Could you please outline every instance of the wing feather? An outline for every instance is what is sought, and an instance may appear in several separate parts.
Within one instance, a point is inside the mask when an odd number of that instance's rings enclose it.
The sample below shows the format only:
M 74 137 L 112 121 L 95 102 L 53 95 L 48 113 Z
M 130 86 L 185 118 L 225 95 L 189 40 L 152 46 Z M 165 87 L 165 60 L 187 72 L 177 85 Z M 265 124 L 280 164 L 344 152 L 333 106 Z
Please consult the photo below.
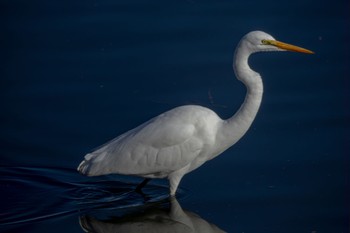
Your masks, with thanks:
M 200 152 L 203 145 L 201 141 L 196 136 L 196 128 L 193 121 L 184 121 L 181 116 L 176 114 L 174 110 L 171 114 L 165 113 L 156 117 L 134 129 L 127 132 L 112 140 L 93 152 L 85 156 L 85 160 L 81 164 L 78 169 L 81 173 L 92 176 L 113 173 L 154 177 L 164 177 L 171 172 L 179 169 L 185 166 L 195 159 Z

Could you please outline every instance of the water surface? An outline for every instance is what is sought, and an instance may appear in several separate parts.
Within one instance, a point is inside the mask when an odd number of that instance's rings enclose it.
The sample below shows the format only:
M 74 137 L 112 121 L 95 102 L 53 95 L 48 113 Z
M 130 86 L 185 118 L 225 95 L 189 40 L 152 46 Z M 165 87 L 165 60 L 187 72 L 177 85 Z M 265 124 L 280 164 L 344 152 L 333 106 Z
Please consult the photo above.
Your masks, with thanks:
M 147 227 L 153 218 L 160 220 L 154 229 L 185 232 L 195 231 L 194 226 L 203 226 L 202 232 L 347 232 L 349 228 L 349 63 L 349 3 L 345 1 L 278 1 L 191 1 L 54 1 L 34 1 L 15 0 L 0 2 L 2 32 L 1 43 L 1 121 L 0 126 L 1 148 L 1 191 L 0 232 L 81 232 L 88 229 L 103 232 L 125 229 L 143 223 Z M 267 31 L 279 40 L 302 46 L 315 51 L 315 55 L 288 53 L 256 54 L 250 61 L 252 67 L 262 75 L 265 91 L 261 108 L 251 129 L 237 144 L 217 158 L 182 179 L 178 200 L 168 200 L 166 181 L 154 181 L 145 189 L 146 197 L 133 191 L 139 179 L 117 176 L 90 178 L 80 176 L 75 170 L 85 154 L 114 137 L 171 108 L 186 104 L 197 104 L 211 108 L 224 118 L 231 116 L 243 102 L 246 88 L 233 76 L 231 63 L 234 47 L 245 33 L 257 29 Z

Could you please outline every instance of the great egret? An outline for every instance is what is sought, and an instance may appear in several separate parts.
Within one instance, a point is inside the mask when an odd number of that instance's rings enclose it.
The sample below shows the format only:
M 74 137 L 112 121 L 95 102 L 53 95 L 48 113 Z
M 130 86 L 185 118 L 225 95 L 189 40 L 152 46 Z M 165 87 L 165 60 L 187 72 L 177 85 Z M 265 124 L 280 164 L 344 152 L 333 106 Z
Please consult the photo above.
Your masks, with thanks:
M 231 118 L 223 120 L 214 112 L 207 108 L 195 105 L 180 106 L 164 113 L 125 133 L 107 143 L 96 150 L 87 154 L 77 168 L 80 173 L 89 176 L 96 176 L 114 173 L 118 174 L 139 176 L 146 178 L 137 188 L 139 190 L 147 183 L 150 178 L 168 178 L 170 186 L 170 195 L 175 195 L 179 183 L 183 176 L 197 168 L 207 161 L 213 159 L 238 141 L 246 132 L 252 123 L 258 111 L 261 102 L 263 91 L 263 83 L 260 75 L 248 66 L 248 57 L 255 52 L 276 51 L 291 51 L 312 54 L 312 51 L 292 45 L 277 41 L 270 35 L 261 31 L 252 31 L 244 36 L 237 46 L 234 56 L 233 67 L 238 80 L 244 83 L 247 89 L 247 93 L 244 102 L 238 111 Z

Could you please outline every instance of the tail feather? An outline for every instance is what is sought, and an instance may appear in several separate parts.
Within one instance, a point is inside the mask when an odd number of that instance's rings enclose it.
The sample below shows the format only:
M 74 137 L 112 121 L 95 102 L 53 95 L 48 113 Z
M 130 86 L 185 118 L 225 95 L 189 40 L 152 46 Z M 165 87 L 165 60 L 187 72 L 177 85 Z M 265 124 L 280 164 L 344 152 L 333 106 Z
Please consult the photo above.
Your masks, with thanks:
M 103 161 L 105 157 L 106 153 L 99 154 L 89 153 L 84 158 L 84 159 L 79 165 L 77 169 L 80 174 L 88 176 L 96 176 L 106 174 L 105 169 L 102 168 L 104 167 L 103 165 L 105 161 Z
M 77 169 L 78 172 L 83 175 L 89 175 L 89 161 L 85 160 L 83 160 L 79 165 Z
M 86 155 L 85 155 L 84 159 L 79 165 L 77 169 L 79 173 L 83 175 L 90 176 L 91 174 L 91 169 L 94 163 L 94 161 L 96 157 L 96 155 L 90 153 Z

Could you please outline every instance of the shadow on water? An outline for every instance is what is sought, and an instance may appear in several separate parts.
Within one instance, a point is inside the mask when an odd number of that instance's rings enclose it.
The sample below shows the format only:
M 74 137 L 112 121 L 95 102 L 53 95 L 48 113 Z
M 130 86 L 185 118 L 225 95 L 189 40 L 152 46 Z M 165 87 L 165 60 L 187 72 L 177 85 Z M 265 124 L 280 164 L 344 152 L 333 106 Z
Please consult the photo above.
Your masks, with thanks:
M 199 216 L 183 209 L 175 198 L 169 198 L 168 187 L 157 184 L 148 184 L 143 190 L 143 194 L 134 191 L 138 181 L 128 178 L 127 182 L 118 176 L 90 177 L 81 176 L 73 169 L 42 168 L 28 167 L 2 167 L 0 171 L 0 183 L 2 192 L 0 218 L 0 227 L 10 228 L 27 224 L 37 223 L 61 217 L 79 216 L 79 224 L 84 231 L 104 233 L 113 232 L 149 232 L 150 228 L 154 232 L 224 232 L 216 226 L 204 220 Z M 186 192 L 180 188 L 176 197 L 185 198 Z

